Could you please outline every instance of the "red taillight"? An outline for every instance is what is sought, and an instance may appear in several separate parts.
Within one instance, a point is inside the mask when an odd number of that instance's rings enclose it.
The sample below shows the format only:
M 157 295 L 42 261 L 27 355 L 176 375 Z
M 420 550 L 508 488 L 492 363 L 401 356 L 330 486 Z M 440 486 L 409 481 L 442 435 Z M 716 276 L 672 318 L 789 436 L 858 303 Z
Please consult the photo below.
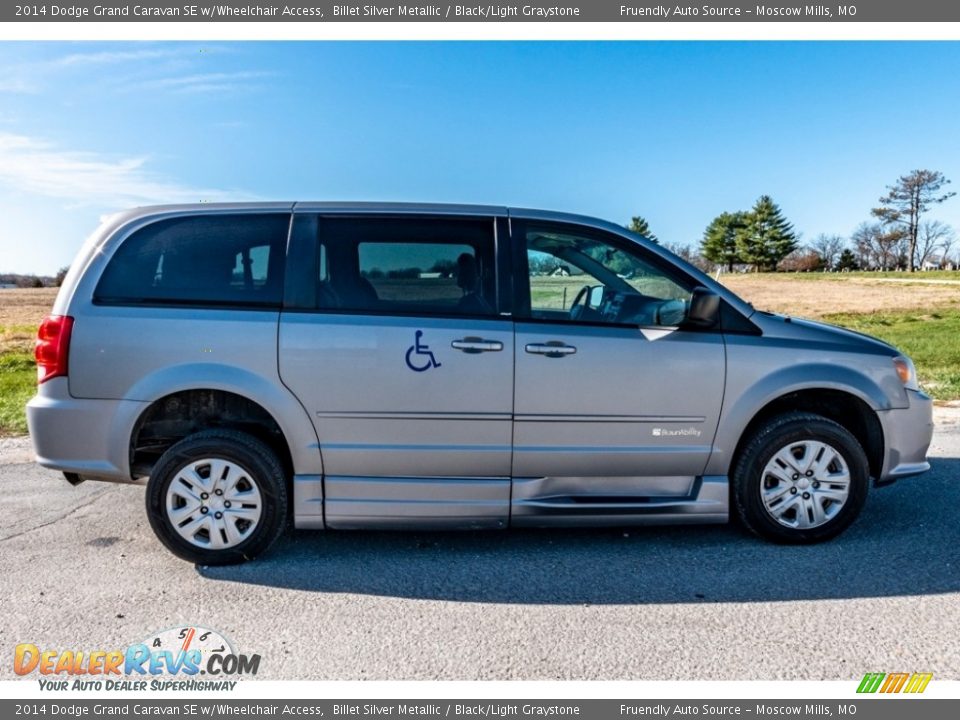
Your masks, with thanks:
M 54 377 L 67 375 L 69 346 L 73 322 L 73 318 L 68 316 L 48 315 L 42 322 L 38 330 L 35 346 L 35 355 L 38 377 L 38 385 Z

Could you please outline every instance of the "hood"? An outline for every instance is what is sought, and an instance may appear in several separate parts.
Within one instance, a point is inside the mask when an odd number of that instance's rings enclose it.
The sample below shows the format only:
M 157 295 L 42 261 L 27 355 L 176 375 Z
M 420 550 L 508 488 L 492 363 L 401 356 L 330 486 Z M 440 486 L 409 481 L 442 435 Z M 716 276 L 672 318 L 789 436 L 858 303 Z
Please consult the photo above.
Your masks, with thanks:
M 830 347 L 847 351 L 894 356 L 901 354 L 897 348 L 883 341 L 869 335 L 817 321 L 757 311 L 751 316 L 751 320 L 760 326 L 765 336 L 822 344 L 825 348 Z

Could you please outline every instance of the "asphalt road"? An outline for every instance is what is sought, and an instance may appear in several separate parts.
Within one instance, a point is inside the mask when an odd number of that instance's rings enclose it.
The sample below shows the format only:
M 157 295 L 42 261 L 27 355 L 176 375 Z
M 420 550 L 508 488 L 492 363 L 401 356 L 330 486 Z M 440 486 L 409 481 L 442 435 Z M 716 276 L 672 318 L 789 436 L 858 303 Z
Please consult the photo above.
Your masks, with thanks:
M 746 536 L 737 526 L 448 534 L 295 532 L 255 563 L 229 568 L 197 568 L 174 558 L 155 540 L 144 515 L 142 488 L 88 483 L 72 489 L 60 476 L 32 465 L 27 440 L 0 440 L 0 608 L 0 649 L 10 659 L 14 644 L 31 641 L 46 648 L 107 649 L 141 641 L 152 632 L 181 624 L 199 624 L 221 630 L 243 652 L 261 654 L 261 679 L 858 679 L 867 671 L 928 671 L 941 679 L 960 678 L 960 552 L 960 411 L 940 411 L 932 451 L 933 472 L 871 493 L 862 517 L 840 539 L 815 547 L 777 547 Z M 10 661 L 0 662 L 0 679 L 14 678 Z

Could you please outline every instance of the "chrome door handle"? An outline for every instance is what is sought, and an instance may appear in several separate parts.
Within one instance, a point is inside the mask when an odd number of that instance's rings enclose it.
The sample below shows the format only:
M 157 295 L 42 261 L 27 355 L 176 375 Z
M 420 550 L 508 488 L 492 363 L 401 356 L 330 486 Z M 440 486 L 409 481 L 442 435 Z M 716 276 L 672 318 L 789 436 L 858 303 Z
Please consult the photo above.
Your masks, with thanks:
M 452 348 L 468 354 L 475 354 L 485 352 L 498 352 L 503 350 L 503 343 L 499 341 L 492 341 L 477 337 L 466 337 L 462 339 L 454 340 L 451 344 Z
M 526 352 L 532 354 L 538 354 L 553 358 L 559 358 L 568 355 L 576 354 L 576 347 L 567 345 L 561 342 L 552 341 L 546 343 L 528 344 L 524 347 Z

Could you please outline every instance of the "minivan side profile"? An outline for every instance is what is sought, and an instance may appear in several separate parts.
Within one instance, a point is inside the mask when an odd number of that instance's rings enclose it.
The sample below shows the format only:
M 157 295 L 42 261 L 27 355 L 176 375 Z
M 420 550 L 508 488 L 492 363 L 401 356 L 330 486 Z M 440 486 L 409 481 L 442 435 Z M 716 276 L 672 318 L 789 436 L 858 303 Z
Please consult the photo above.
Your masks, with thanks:
M 563 213 L 484 206 L 301 202 L 160 206 L 133 210 L 107 219 L 82 247 L 37 338 L 38 391 L 26 410 L 38 462 L 75 484 L 86 479 L 146 484 L 147 515 L 158 538 L 179 558 L 206 565 L 244 561 L 266 550 L 288 526 L 317 529 L 446 529 L 727 522 L 733 514 L 753 533 L 775 542 L 810 543 L 834 537 L 858 517 L 869 488 L 925 472 L 932 433 L 932 402 L 919 388 L 911 360 L 879 340 L 823 324 L 759 311 L 671 252 L 610 222 Z

